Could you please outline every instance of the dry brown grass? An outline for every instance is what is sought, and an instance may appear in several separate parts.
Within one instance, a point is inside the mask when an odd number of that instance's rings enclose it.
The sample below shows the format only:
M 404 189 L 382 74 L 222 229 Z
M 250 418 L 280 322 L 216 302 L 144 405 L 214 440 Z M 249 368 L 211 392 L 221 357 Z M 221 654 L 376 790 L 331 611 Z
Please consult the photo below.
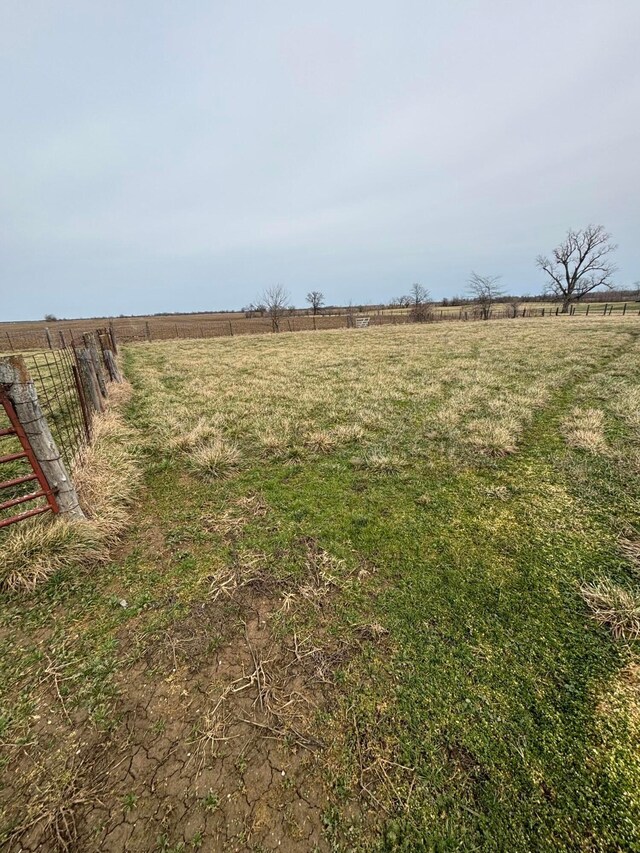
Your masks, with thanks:
M 188 453 L 206 444 L 210 441 L 219 437 L 219 431 L 213 423 L 207 422 L 204 418 L 200 418 L 193 427 L 187 430 L 181 430 L 179 424 L 175 423 L 171 424 L 172 430 L 168 436 L 168 446 L 172 449 Z
M 183 456 L 194 470 L 210 478 L 218 478 L 229 474 L 237 467 L 241 457 L 238 448 L 224 437 L 220 424 L 220 418 L 214 412 L 207 417 L 199 417 L 195 424 L 187 429 L 183 428 L 184 421 L 188 421 L 185 412 L 178 416 L 174 413 L 170 413 L 165 422 L 159 425 L 165 444 L 170 450 Z
M 574 319 L 560 335 L 557 328 L 538 321 L 482 324 L 373 328 L 361 333 L 341 331 L 182 342 L 164 342 L 130 349 L 137 378 L 147 388 L 146 416 L 163 449 L 169 436 L 176 452 L 191 452 L 219 440 L 239 447 L 244 459 L 250 454 L 295 463 L 346 449 L 381 472 L 414 461 L 417 446 L 435 463 L 516 452 L 526 427 L 559 387 L 584 376 L 605 357 L 628 342 L 635 320 L 621 320 L 603 330 L 598 320 Z M 180 382 L 179 394 L 173 388 L 173 379 Z M 185 433 L 184 424 L 196 424 Z
M 604 412 L 599 409 L 590 408 L 586 409 L 580 408 L 575 408 L 569 417 L 563 421 L 563 432 L 567 443 L 571 446 L 594 453 L 602 453 L 606 451 L 607 447 L 604 431 Z
M 626 535 L 622 535 L 619 539 L 619 544 L 620 550 L 623 555 L 629 562 L 632 570 L 635 575 L 640 577 L 640 537 L 634 529 L 630 528 Z
M 638 596 L 607 579 L 594 583 L 581 586 L 581 594 L 592 612 L 595 619 L 609 628 L 615 639 L 633 640 L 640 636 L 640 600 Z
M 239 449 L 222 438 L 216 438 L 210 443 L 195 447 L 190 454 L 189 460 L 192 467 L 210 477 L 217 478 L 227 474 L 236 467 L 240 459 Z
M 44 520 L 37 518 L 22 523 L 12 528 L 3 542 L 2 583 L 6 588 L 31 590 L 54 573 L 68 565 L 75 565 L 87 562 L 98 563 L 104 560 L 106 555 L 103 539 L 98 529 L 88 522 L 70 521 L 56 518 Z
M 130 503 L 141 478 L 134 447 L 135 437 L 126 423 L 119 409 L 131 393 L 128 384 L 122 386 L 113 385 L 108 410 L 94 421 L 94 441 L 83 453 L 71 473 L 87 520 L 69 520 L 48 515 L 12 527 L 3 540 L 3 560 L 0 582 L 5 588 L 30 590 L 56 572 L 67 567 L 94 566 L 108 559 L 110 549 L 128 523 Z

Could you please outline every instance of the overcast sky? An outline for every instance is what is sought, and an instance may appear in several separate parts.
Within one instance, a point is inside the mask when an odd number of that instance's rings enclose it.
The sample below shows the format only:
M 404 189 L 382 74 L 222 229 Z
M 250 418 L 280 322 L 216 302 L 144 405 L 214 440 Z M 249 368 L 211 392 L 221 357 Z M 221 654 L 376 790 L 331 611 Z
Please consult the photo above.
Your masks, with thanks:
M 640 277 L 640 0 L 496 0 L 265 2 L 0 0 L 0 319 L 141 313 L 241 307 L 271 283 L 283 283 L 299 306 L 310 288 L 323 290 L 329 303 L 385 301 L 421 281 L 437 298 L 463 292 L 470 270 L 500 275 L 509 291 L 536 293 L 544 282 L 534 257 L 553 248 L 569 227 L 602 222 L 619 243 L 617 284 L 629 285 Z

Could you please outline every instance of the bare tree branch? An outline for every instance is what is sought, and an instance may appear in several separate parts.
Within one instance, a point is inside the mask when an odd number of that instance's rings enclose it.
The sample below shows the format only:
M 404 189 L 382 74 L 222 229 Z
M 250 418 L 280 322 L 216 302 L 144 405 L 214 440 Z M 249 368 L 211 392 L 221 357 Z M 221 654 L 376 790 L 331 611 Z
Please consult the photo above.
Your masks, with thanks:
M 280 327 L 280 320 L 289 307 L 290 299 L 288 291 L 281 284 L 277 284 L 271 286 L 265 290 L 260 300 L 264 304 L 266 311 L 270 317 L 272 322 L 272 330 L 279 333 Z
M 432 319 L 432 304 L 429 290 L 417 282 L 411 286 L 409 297 L 405 297 L 411 306 L 410 315 L 410 319 L 414 322 L 423 322 Z
M 536 258 L 537 266 L 550 277 L 549 290 L 557 298 L 562 299 L 562 312 L 566 314 L 571 303 L 578 300 L 591 291 L 599 287 L 612 288 L 612 277 L 617 268 L 608 258 L 617 246 L 611 242 L 611 235 L 607 233 L 602 225 L 589 225 L 581 230 L 569 230 L 564 241 L 552 251 L 552 259 L 541 255 Z
M 306 301 L 311 305 L 313 316 L 317 315 L 320 309 L 324 303 L 324 296 L 322 292 L 318 291 L 310 291 L 306 297 Z
M 499 297 L 503 295 L 503 290 L 498 286 L 499 276 L 480 275 L 475 272 L 472 272 L 468 281 L 468 290 L 472 297 L 483 320 L 487 320 L 490 318 L 493 304 Z

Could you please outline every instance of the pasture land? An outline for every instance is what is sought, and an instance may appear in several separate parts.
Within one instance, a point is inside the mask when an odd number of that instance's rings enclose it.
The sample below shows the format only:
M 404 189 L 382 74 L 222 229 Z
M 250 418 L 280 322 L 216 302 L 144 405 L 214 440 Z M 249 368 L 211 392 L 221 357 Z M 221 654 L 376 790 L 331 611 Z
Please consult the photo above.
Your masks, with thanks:
M 4 841 L 10 849 L 36 850 L 40 844 L 87 851 L 286 850 L 631 850 L 640 848 L 640 673 L 635 636 L 640 628 L 640 321 L 633 317 L 411 326 L 131 345 L 123 358 L 134 392 L 125 414 L 144 476 L 128 533 L 106 566 L 60 566 L 35 591 L 4 596 L 1 627 Z
M 204 338 L 250 334 L 262 334 L 272 331 L 272 324 L 268 314 L 247 316 L 242 311 L 229 312 L 207 312 L 188 314 L 136 316 L 128 317 L 25 321 L 0 323 L 0 352 L 16 352 L 63 346 L 80 339 L 83 333 L 95 331 L 96 326 L 112 326 L 119 340 L 124 343 L 129 342 Z M 361 306 L 325 308 L 314 318 L 307 309 L 290 309 L 279 321 L 281 332 L 289 332 L 346 328 L 349 323 L 349 314 L 368 316 L 372 325 L 389 325 L 406 323 L 409 319 L 410 309 L 402 307 Z M 617 302 L 608 303 L 579 303 L 574 306 L 575 313 L 598 316 L 610 311 L 617 317 L 640 313 L 640 302 Z M 462 306 L 446 306 L 434 305 L 432 315 L 434 321 L 445 320 L 474 319 L 474 304 L 467 304 Z M 520 302 L 517 309 L 519 317 L 525 310 L 528 317 L 537 317 L 544 311 L 546 319 L 550 322 L 560 302 Z M 511 317 L 513 309 L 509 303 L 496 303 L 492 311 L 495 318 Z

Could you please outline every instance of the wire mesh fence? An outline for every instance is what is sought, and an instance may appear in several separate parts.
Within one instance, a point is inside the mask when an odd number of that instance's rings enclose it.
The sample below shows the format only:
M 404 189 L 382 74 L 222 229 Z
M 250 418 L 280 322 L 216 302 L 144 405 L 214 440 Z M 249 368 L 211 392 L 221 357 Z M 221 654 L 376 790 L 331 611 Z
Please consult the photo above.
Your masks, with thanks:
M 11 524 L 51 510 L 56 511 L 57 507 L 54 495 L 34 454 L 13 404 L 4 391 L 4 387 L 0 385 L 0 532 Z
M 92 428 L 92 418 L 88 416 L 82 393 L 76 360 L 76 352 L 72 346 L 63 349 L 41 352 L 25 356 L 25 363 L 36 387 L 39 401 L 57 445 L 68 468 L 73 468 L 79 454 L 91 438 Z
M 95 416 L 104 410 L 110 389 L 109 381 L 123 381 L 114 356 L 117 350 L 115 338 L 104 328 L 84 334 L 82 339 L 60 348 L 0 358 L 0 473 L 0 529 L 48 509 L 73 513 L 77 508 L 77 497 L 73 488 L 72 475 L 93 435 Z
M 170 319 L 166 317 L 134 318 L 115 318 L 109 321 L 109 329 L 124 343 L 158 340 L 206 338 L 251 334 L 263 334 L 273 331 L 273 323 L 268 313 L 246 312 L 218 316 L 210 315 L 181 315 Z M 385 306 L 350 306 L 332 309 L 323 309 L 316 315 L 301 309 L 289 309 L 278 319 L 280 332 L 306 331 L 351 327 L 350 319 L 357 315 L 369 316 L 371 325 L 397 325 L 413 322 L 411 309 Z M 31 350 L 53 350 L 82 345 L 83 334 L 95 330 L 91 322 L 58 320 L 46 326 L 34 323 L 0 324 L 0 352 L 10 353 Z M 491 308 L 491 319 L 550 317 L 563 313 L 558 303 L 515 302 L 497 303 Z M 599 302 L 574 303 L 569 315 L 616 317 L 640 313 L 640 302 Z M 431 310 L 430 321 L 469 321 L 481 319 L 475 306 L 469 301 L 455 306 L 434 305 Z

